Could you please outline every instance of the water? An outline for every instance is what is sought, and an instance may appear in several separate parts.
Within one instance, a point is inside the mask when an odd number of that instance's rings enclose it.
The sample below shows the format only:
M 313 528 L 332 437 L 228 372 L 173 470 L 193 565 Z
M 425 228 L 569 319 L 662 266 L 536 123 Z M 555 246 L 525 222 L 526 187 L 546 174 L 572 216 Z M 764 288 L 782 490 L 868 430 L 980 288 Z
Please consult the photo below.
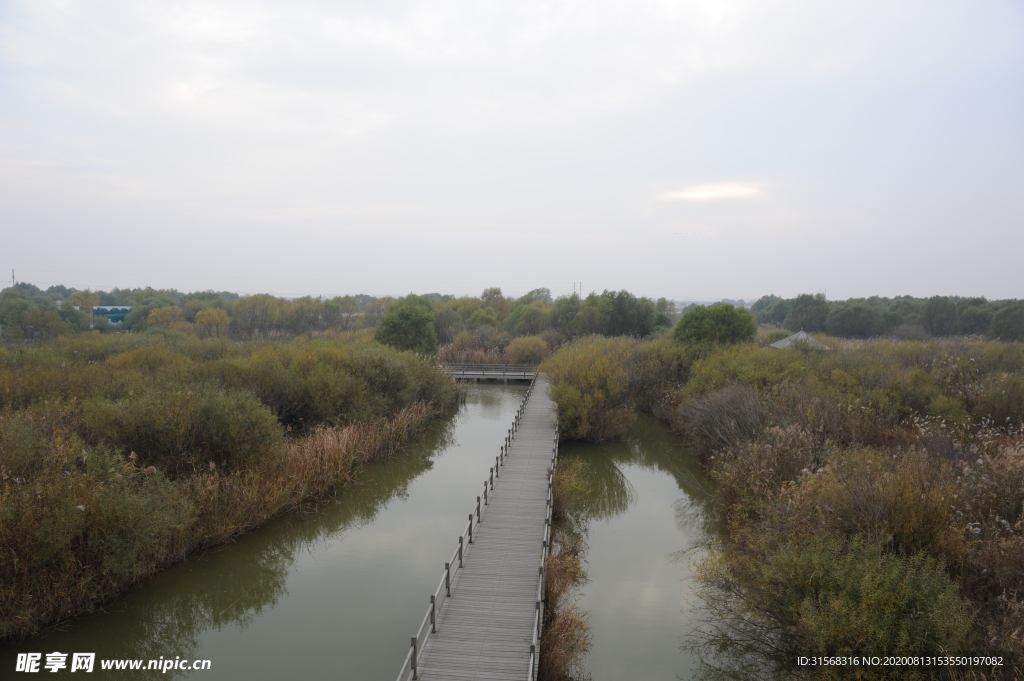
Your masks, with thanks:
M 211 671 L 168 671 L 159 678 L 254 681 L 286 679 L 393 680 L 459 535 L 526 388 L 521 386 L 473 385 L 462 412 L 448 422 L 436 424 L 419 442 L 392 460 L 367 468 L 356 487 L 311 513 L 288 515 L 230 544 L 196 556 L 145 581 L 96 615 L 83 617 L 46 636 L 0 648 L 0 678 L 14 677 L 16 652 L 95 652 L 98 659 L 210 659 Z M 662 424 L 642 417 L 623 441 L 597 445 L 566 443 L 560 455 L 585 458 L 590 482 L 589 583 L 579 604 L 592 615 L 594 646 L 586 665 L 595 681 L 688 678 L 696 665 L 680 644 L 690 623 L 688 563 L 677 554 L 700 544 L 715 531 L 702 502 L 699 468 Z M 155 679 L 156 671 L 102 671 L 98 667 L 88 679 Z
M 436 424 L 423 439 L 393 460 L 368 468 L 357 486 L 313 513 L 288 515 L 228 545 L 200 554 L 159 574 L 104 608 L 105 612 L 78 619 L 57 632 L 18 645 L 0 647 L 0 678 L 15 668 L 16 652 L 64 652 L 95 652 L 98 659 L 211 659 L 210 671 L 168 671 L 159 678 L 250 681 L 290 679 L 393 680 L 442 573 L 444 561 L 449 558 L 525 390 L 525 386 L 470 386 L 465 408 L 449 422 Z M 99 664 L 89 679 L 154 679 L 155 671 L 100 671 Z
M 601 444 L 565 443 L 560 449 L 563 461 L 578 457 L 587 463 L 589 531 L 587 539 L 589 583 L 585 587 L 578 606 L 589 612 L 594 644 L 585 665 L 593 681 L 691 679 L 698 675 L 700 666 L 684 642 L 700 614 L 690 576 L 694 559 L 701 556 L 701 548 L 717 535 L 717 524 L 708 506 L 705 481 L 700 467 L 662 423 L 642 416 L 623 440 Z

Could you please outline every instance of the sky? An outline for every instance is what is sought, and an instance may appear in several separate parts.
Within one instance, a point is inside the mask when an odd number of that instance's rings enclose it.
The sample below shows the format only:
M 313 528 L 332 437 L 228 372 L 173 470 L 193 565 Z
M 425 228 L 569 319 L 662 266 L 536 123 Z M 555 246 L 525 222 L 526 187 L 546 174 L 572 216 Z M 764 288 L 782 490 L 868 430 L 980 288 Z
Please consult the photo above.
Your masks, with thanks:
M 0 278 L 81 288 L 154 287 L 300 295 L 445 293 L 477 295 L 489 285 L 515 296 L 540 286 L 560 294 L 607 289 L 684 301 L 824 292 L 827 297 L 959 295 L 1024 298 L 1024 7 L 1020 0 L 504 0 L 287 0 L 0 0 Z

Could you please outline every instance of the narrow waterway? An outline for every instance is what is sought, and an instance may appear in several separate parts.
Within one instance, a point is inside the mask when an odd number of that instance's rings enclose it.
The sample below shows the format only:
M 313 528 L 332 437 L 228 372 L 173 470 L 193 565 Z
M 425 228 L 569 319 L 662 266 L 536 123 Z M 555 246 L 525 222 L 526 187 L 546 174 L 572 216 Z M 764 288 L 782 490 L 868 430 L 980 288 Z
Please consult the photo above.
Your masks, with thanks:
M 191 558 L 153 577 L 95 615 L 83 617 L 46 636 L 0 648 L 0 666 L 6 679 L 20 652 L 62 653 L 93 652 L 98 659 L 210 659 L 209 672 L 102 671 L 98 668 L 87 678 L 124 680 L 161 678 L 253 681 L 291 679 L 374 680 L 391 681 L 398 672 L 409 643 L 459 535 L 525 390 L 523 385 L 471 385 L 466 404 L 455 418 L 435 425 L 420 441 L 392 460 L 367 468 L 356 486 L 310 513 L 288 515 L 230 544 Z
M 684 641 L 701 613 L 692 590 L 691 572 L 694 559 L 702 555 L 701 547 L 717 536 L 717 525 L 708 501 L 706 484 L 700 467 L 665 425 L 649 417 L 640 417 L 622 440 L 600 444 L 564 443 L 560 450 L 564 461 L 574 457 L 585 461 L 589 493 L 588 572 L 590 579 L 579 601 L 580 609 L 589 612 L 594 644 L 585 666 L 593 681 L 693 679 L 701 667 Z

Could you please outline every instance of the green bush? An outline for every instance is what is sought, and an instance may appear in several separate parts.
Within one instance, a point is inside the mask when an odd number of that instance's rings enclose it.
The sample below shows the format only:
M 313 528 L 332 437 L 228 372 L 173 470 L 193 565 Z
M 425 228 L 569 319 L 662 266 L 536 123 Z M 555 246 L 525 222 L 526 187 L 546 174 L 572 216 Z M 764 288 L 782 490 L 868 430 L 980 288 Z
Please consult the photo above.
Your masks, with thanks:
M 526 336 L 513 339 L 506 348 L 505 352 L 509 363 L 537 365 L 551 354 L 551 350 L 547 343 L 540 336 Z
M 411 350 L 424 355 L 433 355 L 437 353 L 437 342 L 431 304 L 414 296 L 410 296 L 392 305 L 383 317 L 374 337 L 377 342 L 394 347 L 400 350 Z
M 720 303 L 706 307 L 698 305 L 680 319 L 673 331 L 673 337 L 681 343 L 694 344 L 705 344 L 709 343 L 728 344 L 753 341 L 757 333 L 757 326 L 750 311 L 744 308 L 725 303 Z
M 284 443 L 283 430 L 272 413 L 250 393 L 203 385 L 188 389 L 176 387 L 155 387 L 138 396 L 115 401 L 103 399 L 89 401 L 83 411 L 83 420 L 90 439 L 98 443 L 104 443 L 127 454 L 133 452 L 145 463 L 177 475 L 211 463 L 230 468 L 273 460 Z
M 635 419 L 637 411 L 652 411 L 659 407 L 667 391 L 683 379 L 691 362 L 685 350 L 670 343 L 645 342 L 629 338 L 590 336 L 563 348 L 541 364 L 540 371 L 547 373 L 551 383 L 551 396 L 558 408 L 561 438 L 601 441 L 620 436 Z
M 941 564 L 922 553 L 903 556 L 881 553 L 857 539 L 847 542 L 832 536 L 773 547 L 760 546 L 757 551 L 706 560 L 699 571 L 703 583 L 714 590 L 710 597 L 716 627 L 705 632 L 709 643 L 727 650 L 739 648 L 747 655 L 781 671 L 790 670 L 797 655 L 820 656 L 953 655 L 967 652 L 973 622 L 970 610 Z M 872 678 L 930 678 L 928 669 L 903 667 Z M 813 678 L 848 678 L 849 668 L 816 672 Z

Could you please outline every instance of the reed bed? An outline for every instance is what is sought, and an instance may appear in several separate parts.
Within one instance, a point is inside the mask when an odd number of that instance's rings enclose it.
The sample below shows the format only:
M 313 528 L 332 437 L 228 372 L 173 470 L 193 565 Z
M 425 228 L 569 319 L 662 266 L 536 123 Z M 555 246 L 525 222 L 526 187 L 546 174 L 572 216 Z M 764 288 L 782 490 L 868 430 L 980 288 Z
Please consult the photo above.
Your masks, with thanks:
M 85 336 L 0 354 L 0 566 L 0 640 L 19 640 L 95 608 L 146 577 L 200 549 L 229 540 L 303 504 L 318 502 L 350 485 L 363 465 L 390 457 L 433 420 L 456 409 L 459 395 L 454 382 L 426 359 L 363 342 L 320 340 L 236 347 L 212 340 L 166 345 L 163 340 Z
M 8 559 L 0 561 L 0 639 L 20 640 L 56 623 L 89 611 L 158 570 L 180 561 L 197 550 L 228 541 L 303 503 L 318 502 L 352 484 L 364 464 L 390 458 L 438 416 L 437 408 L 420 401 L 390 418 L 343 426 L 321 427 L 287 444 L 282 460 L 269 460 L 245 469 L 227 470 L 215 465 L 172 479 L 150 467 L 137 466 L 137 459 L 104 452 L 88 452 L 75 437 L 55 438 L 44 455 L 49 474 L 37 475 L 29 486 L 4 471 L 4 485 L 0 494 L 0 545 Z
M 590 616 L 578 607 L 579 590 L 588 580 L 586 569 L 586 520 L 584 512 L 585 477 L 585 463 L 579 460 L 568 460 L 561 463 L 553 481 L 553 502 L 552 551 L 547 558 L 544 566 L 545 588 L 544 628 L 540 645 L 539 680 L 544 681 L 559 681 L 584 678 L 583 662 L 591 647 L 592 634 L 588 620 Z

